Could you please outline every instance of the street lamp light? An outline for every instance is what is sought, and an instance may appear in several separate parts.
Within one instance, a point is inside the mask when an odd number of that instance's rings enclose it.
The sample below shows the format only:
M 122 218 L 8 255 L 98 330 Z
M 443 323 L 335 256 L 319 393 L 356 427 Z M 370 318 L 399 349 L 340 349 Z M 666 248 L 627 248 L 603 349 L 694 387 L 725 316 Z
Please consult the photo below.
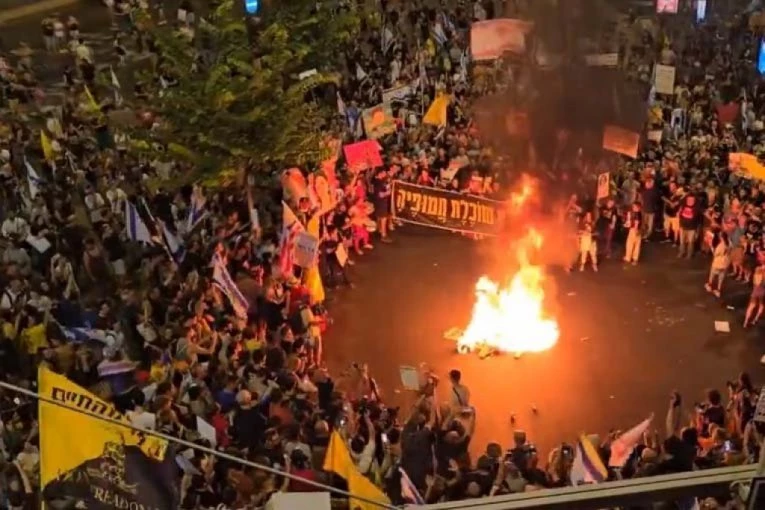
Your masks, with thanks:
M 244 0 L 245 10 L 248 15 L 254 16 L 259 14 L 260 6 L 260 0 Z

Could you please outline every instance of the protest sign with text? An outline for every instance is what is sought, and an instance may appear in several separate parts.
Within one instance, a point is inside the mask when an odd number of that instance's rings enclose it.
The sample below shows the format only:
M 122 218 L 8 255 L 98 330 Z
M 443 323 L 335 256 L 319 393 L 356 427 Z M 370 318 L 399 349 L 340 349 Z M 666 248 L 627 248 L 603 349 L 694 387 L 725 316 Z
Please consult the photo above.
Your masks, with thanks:
M 399 181 L 394 181 L 392 199 L 392 206 L 393 216 L 399 220 L 415 224 L 454 231 L 495 235 L 499 224 L 503 206 L 501 202 L 441 189 L 416 185 Z
M 603 139 L 603 148 L 607 150 L 628 156 L 635 159 L 637 156 L 640 137 L 638 133 L 616 126 L 609 125 L 605 127 Z
M 676 70 L 674 66 L 656 64 L 655 68 L 654 81 L 655 90 L 659 94 L 674 95 L 674 90 Z
M 507 51 L 522 55 L 526 50 L 525 36 L 532 29 L 533 24 L 525 21 L 514 19 L 494 19 L 485 21 L 475 22 L 471 25 L 470 39 L 471 55 L 475 61 L 496 59 L 502 56 Z

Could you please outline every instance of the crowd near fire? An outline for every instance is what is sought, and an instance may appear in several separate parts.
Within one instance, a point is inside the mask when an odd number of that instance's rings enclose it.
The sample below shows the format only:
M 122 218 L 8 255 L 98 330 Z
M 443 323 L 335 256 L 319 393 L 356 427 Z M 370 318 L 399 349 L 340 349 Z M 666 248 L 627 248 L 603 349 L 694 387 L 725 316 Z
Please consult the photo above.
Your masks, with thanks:
M 12 509 L 359 510 L 522 497 L 527 507 L 545 508 L 530 492 L 689 472 L 755 463 L 764 454 L 765 402 L 760 365 L 765 307 L 765 102 L 765 8 L 762 1 L 684 0 L 613 2 L 606 0 L 286 0 L 110 0 L 102 2 L 12 1 L 0 5 L 0 508 Z M 745 509 L 747 483 L 734 492 L 716 485 L 619 505 L 640 510 Z M 573 332 L 586 327 L 601 328 L 596 340 Z M 671 395 L 667 408 L 657 410 L 656 394 Z M 531 395 L 555 404 L 540 411 Z M 446 342 L 428 332 L 449 328 Z

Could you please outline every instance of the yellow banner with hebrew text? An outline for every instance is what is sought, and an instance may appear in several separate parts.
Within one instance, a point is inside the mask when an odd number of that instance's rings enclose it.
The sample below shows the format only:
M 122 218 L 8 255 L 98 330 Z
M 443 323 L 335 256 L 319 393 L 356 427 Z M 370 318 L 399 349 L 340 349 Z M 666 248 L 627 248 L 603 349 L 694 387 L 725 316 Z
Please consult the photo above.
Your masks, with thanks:
M 40 454 L 40 479 L 42 496 L 50 509 L 62 500 L 73 502 L 73 508 L 103 509 L 122 508 L 138 508 L 148 510 L 158 510 L 174 507 L 178 501 L 177 469 L 174 459 L 166 455 L 168 445 L 165 440 L 138 432 L 127 427 L 97 419 L 82 412 L 88 412 L 128 424 L 127 419 L 111 405 L 61 375 L 41 367 L 38 374 L 39 395 L 49 401 L 39 400 Z

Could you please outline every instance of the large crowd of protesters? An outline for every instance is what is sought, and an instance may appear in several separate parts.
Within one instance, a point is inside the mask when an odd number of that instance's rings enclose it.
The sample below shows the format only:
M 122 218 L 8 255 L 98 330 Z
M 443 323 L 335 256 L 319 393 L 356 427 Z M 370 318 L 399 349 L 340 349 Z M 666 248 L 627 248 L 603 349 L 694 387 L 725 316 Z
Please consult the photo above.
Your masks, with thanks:
M 321 470 L 332 430 L 341 430 L 358 470 L 383 489 L 394 505 L 407 502 L 401 483 L 401 467 L 428 503 L 476 498 L 572 485 L 573 447 L 564 444 L 544 456 L 522 430 L 514 430 L 511 443 L 476 446 L 470 443 L 480 411 L 470 406 L 470 393 L 457 370 L 438 375 L 423 369 L 420 397 L 410 409 L 389 408 L 366 366 L 357 364 L 331 375 L 325 367 L 323 338 L 332 325 L 327 311 L 301 278 L 280 273 L 278 260 L 282 189 L 258 198 L 259 222 L 254 226 L 246 194 L 238 189 L 213 192 L 194 185 L 175 190 L 149 189 L 147 179 L 185 172 L 184 163 L 135 156 L 114 126 L 94 121 L 81 109 L 82 80 L 91 81 L 97 69 L 92 50 L 79 37 L 77 19 L 47 17 L 42 26 L 46 52 L 70 51 L 72 59 L 64 74 L 70 86 L 64 106 L 40 120 L 56 155 L 52 164 L 39 151 L 39 128 L 28 119 L 40 104 L 40 91 L 28 53 L 7 54 L 0 61 L 0 207 L 2 258 L 0 269 L 0 378 L 34 390 L 37 366 L 45 365 L 111 401 L 137 425 L 206 444 L 197 427 L 197 417 L 212 425 L 218 450 L 344 489 L 343 481 Z M 708 23 L 693 30 L 669 31 L 650 24 L 619 43 L 631 51 L 623 70 L 634 80 L 649 83 L 654 62 L 676 65 L 679 72 L 674 96 L 651 97 L 649 129 L 663 133 L 659 142 L 649 142 L 635 159 L 622 158 L 611 169 L 612 195 L 595 204 L 593 175 L 584 172 L 566 211 L 581 232 L 576 269 L 620 259 L 636 265 L 652 240 L 676 244 L 678 257 L 708 257 L 711 267 L 708 280 L 698 285 L 721 298 L 734 286 L 751 293 L 743 325 L 756 327 L 765 306 L 765 235 L 761 223 L 765 185 L 730 172 L 726 161 L 728 152 L 765 153 L 764 104 L 754 64 L 755 29 L 741 12 L 726 23 Z M 403 11 L 392 5 L 386 14 L 394 43 L 381 45 L 379 29 L 345 59 L 349 72 L 339 93 L 346 104 L 341 121 L 347 141 L 357 137 L 360 110 L 379 103 L 383 90 L 420 80 L 417 97 L 395 107 L 401 122 L 394 136 L 383 140 L 386 165 L 354 174 L 339 168 L 343 199 L 322 219 L 319 264 L 327 289 L 353 284 L 351 265 L 379 242 L 395 241 L 395 222 L 388 217 L 391 179 L 502 199 L 501 187 L 510 176 L 500 175 L 469 116 L 471 98 L 499 85 L 475 84 L 463 70 L 471 21 L 494 18 L 494 2 L 463 2 L 462 7 L 426 9 L 416 0 Z M 708 390 L 703 403 L 684 411 L 681 395 L 671 395 L 665 436 L 646 435 L 622 468 L 608 470 L 607 479 L 640 477 L 755 462 L 765 433 L 765 424 L 753 420 L 759 389 L 744 373 L 723 391 Z M 221 470 L 196 453 L 182 483 L 182 509 L 261 509 L 275 491 L 318 491 L 305 483 L 226 463 Z M 36 508 L 39 456 L 35 405 L 6 390 L 0 393 L 1 506 L 16 509 Z M 184 238 L 185 257 L 176 261 L 162 244 L 138 244 L 126 235 L 125 201 L 136 205 L 156 237 L 164 226 Z M 245 319 L 212 282 L 212 257 L 222 260 L 251 302 Z M 418 124 L 422 109 L 445 87 L 454 93 L 447 127 L 438 131 Z M 586 436 L 608 466 L 615 434 Z M 124 64 L 138 32 L 115 41 L 113 65 Z M 295 201 L 296 216 L 306 225 L 316 209 L 308 195 Z M 168 22 L 183 31 L 194 27 L 192 2 L 183 2 L 184 20 Z M 193 230 L 184 228 L 195 204 L 204 204 L 205 216 Z M 117 19 L 141 4 L 115 0 L 109 4 Z M 731 506 L 729 494 L 721 494 L 708 508 Z M 508 17 L 522 17 L 516 2 L 507 2 Z M 36 169 L 35 190 L 30 194 L 29 165 Z M 443 27 L 446 40 L 433 36 L 434 21 Z M 683 508 L 687 501 L 669 502 L 665 508 Z M 20 483 L 22 471 L 33 487 Z M 142 51 L 162 51 L 150 43 Z M 452 176 L 455 161 L 462 170 Z

